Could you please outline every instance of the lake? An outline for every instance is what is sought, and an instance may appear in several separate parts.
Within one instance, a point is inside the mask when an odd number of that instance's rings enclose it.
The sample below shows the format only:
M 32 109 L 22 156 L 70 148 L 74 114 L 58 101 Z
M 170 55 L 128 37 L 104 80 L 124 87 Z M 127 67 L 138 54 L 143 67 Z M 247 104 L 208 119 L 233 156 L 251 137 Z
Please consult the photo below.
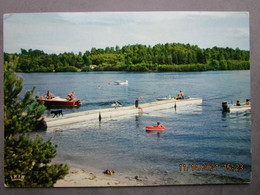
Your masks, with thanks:
M 119 101 L 125 106 L 133 105 L 137 97 L 142 96 L 140 104 L 155 101 L 157 97 L 175 96 L 181 89 L 186 96 L 202 98 L 203 102 L 199 105 L 192 105 L 157 111 L 147 114 L 134 115 L 102 120 L 100 125 L 98 121 L 90 121 L 68 126 L 62 126 L 58 128 L 59 132 L 50 131 L 38 133 L 45 139 L 53 136 L 53 142 L 58 145 L 58 152 L 56 160 L 87 169 L 90 167 L 97 170 L 113 169 L 117 174 L 132 178 L 138 175 L 146 185 L 198 184 L 215 183 L 242 183 L 250 181 L 251 175 L 251 112 L 222 113 L 221 104 L 223 100 L 233 104 L 239 99 L 241 103 L 250 98 L 250 71 L 210 71 L 206 72 L 169 72 L 165 73 L 101 72 L 77 73 L 18 73 L 24 80 L 24 88 L 22 94 L 36 86 L 35 95 L 39 96 L 46 95 L 47 89 L 57 96 L 66 97 L 70 92 L 75 91 L 75 95 L 81 100 L 82 104 L 79 108 L 63 110 L 64 114 L 75 112 L 111 107 L 113 101 Z M 144 126 L 155 125 L 158 120 L 168 129 L 160 134 L 147 134 Z M 128 79 L 129 85 L 114 85 L 117 80 L 124 81 Z M 194 167 L 185 170 L 184 164 Z M 208 167 L 202 167 L 205 163 Z M 45 111 L 49 114 L 50 110 Z

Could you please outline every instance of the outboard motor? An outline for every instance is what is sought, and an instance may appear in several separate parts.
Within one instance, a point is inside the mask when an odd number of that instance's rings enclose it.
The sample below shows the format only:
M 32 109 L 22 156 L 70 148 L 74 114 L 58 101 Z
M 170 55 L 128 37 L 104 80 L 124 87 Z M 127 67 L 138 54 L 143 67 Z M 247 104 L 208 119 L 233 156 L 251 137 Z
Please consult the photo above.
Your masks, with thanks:
M 222 102 L 222 106 L 223 112 L 229 112 L 230 110 L 227 102 Z

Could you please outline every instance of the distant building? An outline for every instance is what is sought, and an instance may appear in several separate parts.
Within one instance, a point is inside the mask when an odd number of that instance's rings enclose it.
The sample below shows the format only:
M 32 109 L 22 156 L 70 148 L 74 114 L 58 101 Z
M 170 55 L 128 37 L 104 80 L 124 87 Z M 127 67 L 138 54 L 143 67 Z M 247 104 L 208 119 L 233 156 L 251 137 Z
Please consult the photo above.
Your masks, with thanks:
M 90 65 L 91 70 L 92 69 L 94 69 L 98 66 L 96 65 Z

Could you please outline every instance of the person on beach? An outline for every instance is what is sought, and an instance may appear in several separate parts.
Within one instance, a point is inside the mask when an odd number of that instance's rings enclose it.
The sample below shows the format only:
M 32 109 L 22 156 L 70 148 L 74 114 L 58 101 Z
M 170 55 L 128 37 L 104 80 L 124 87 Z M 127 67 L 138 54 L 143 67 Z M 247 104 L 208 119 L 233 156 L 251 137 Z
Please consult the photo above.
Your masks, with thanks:
M 251 101 L 250 103 L 249 99 L 246 99 L 246 103 L 244 104 L 249 105 L 251 105 Z
M 135 102 L 135 107 L 138 108 L 141 113 L 143 113 L 143 110 L 141 106 L 139 106 L 139 102 L 141 99 L 141 97 L 138 97 Z
M 237 99 L 236 106 L 241 106 L 240 101 L 239 103 L 239 99 L 238 101 Z
M 74 93 L 74 91 L 69 94 L 68 95 L 68 100 L 73 100 L 75 98 Z
M 52 99 L 53 97 L 52 93 L 48 90 L 46 95 L 47 97 L 47 99 Z

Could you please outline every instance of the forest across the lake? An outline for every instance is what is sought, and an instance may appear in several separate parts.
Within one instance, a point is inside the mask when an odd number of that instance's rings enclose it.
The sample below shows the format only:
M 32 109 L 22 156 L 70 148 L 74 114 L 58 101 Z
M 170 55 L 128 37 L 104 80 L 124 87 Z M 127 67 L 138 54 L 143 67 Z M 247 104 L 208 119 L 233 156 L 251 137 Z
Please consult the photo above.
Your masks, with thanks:
M 108 71 L 192 71 L 225 70 L 246 70 L 250 68 L 250 53 L 246 50 L 235 49 L 227 47 L 225 48 L 216 47 L 204 49 L 200 48 L 196 45 L 177 43 L 167 43 L 165 44 L 157 44 L 153 46 L 148 46 L 140 44 L 128 45 L 121 47 L 107 47 L 103 49 L 92 48 L 89 52 L 87 49 L 84 53 L 80 52 L 76 54 L 72 52 L 66 52 L 58 54 L 48 54 L 41 50 L 25 49 L 21 49 L 20 53 L 4 53 L 4 60 L 6 63 L 15 59 L 18 60 L 18 64 L 16 68 L 16 72 L 63 72 Z

